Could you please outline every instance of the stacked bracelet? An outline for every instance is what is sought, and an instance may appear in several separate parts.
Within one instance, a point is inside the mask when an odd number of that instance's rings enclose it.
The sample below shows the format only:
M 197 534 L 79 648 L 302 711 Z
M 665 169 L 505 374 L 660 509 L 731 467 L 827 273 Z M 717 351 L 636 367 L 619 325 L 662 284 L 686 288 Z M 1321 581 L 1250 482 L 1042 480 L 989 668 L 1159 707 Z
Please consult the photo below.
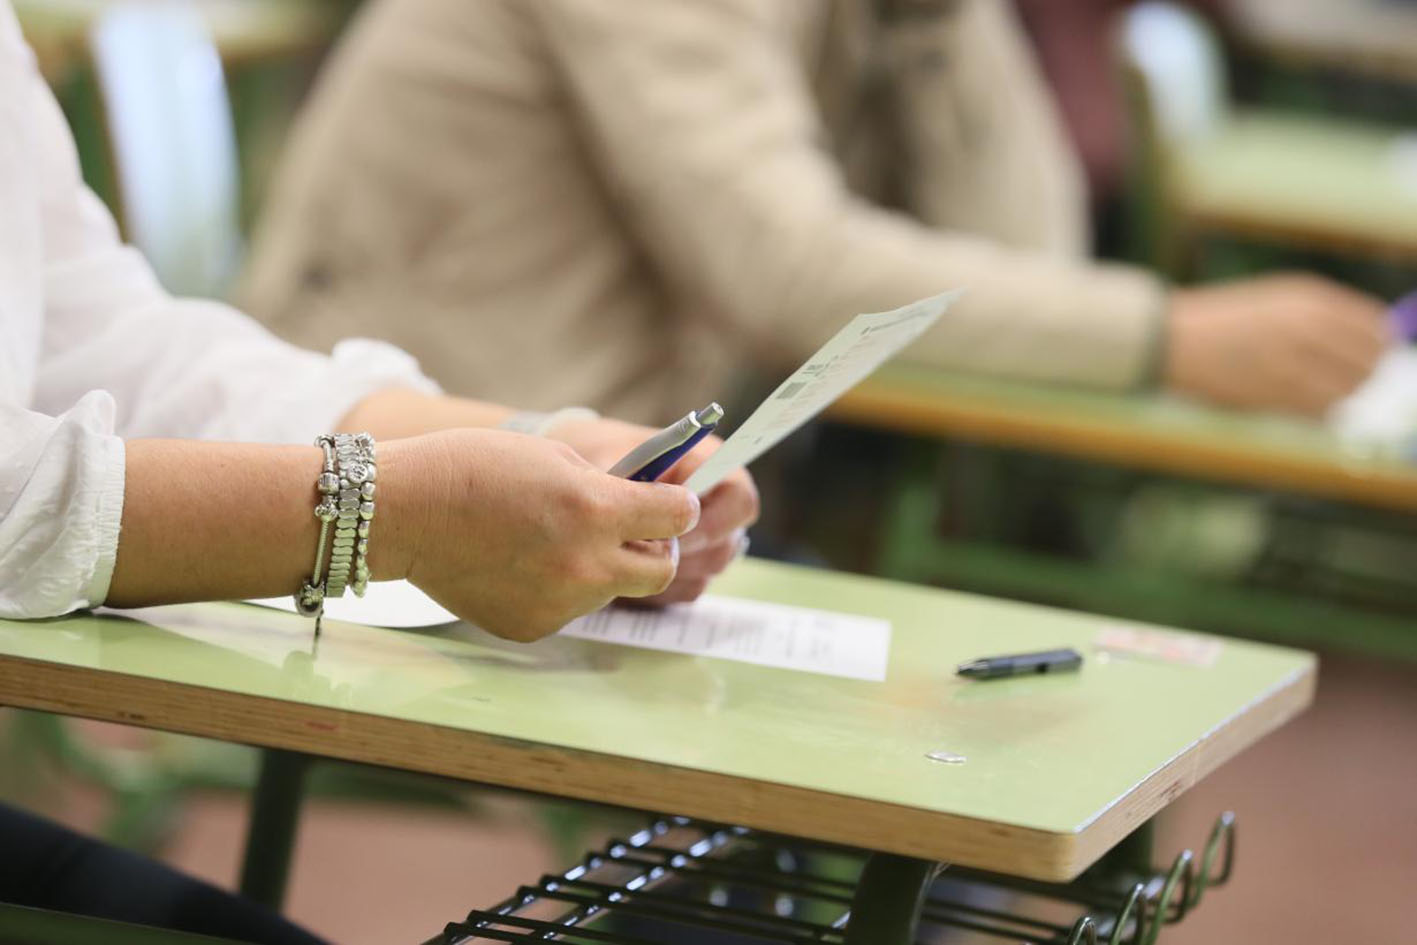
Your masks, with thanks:
M 357 596 L 363 596 L 368 580 L 367 555 L 369 533 L 374 512 L 376 465 L 373 440 L 367 433 L 355 434 L 335 434 L 333 438 L 339 484 L 335 530 L 326 585 L 326 597 L 342 597 L 347 586 L 352 588 Z
M 347 587 L 363 597 L 370 577 L 367 563 L 368 539 L 374 512 L 375 483 L 377 468 L 373 438 L 367 433 L 322 435 L 314 442 L 324 451 L 324 465 L 315 485 L 320 499 L 313 512 L 322 524 L 312 577 L 295 595 L 296 610 L 315 619 L 318 634 L 325 598 L 343 596 Z M 326 545 L 332 525 L 335 535 L 328 554 L 328 568 L 326 572 Z

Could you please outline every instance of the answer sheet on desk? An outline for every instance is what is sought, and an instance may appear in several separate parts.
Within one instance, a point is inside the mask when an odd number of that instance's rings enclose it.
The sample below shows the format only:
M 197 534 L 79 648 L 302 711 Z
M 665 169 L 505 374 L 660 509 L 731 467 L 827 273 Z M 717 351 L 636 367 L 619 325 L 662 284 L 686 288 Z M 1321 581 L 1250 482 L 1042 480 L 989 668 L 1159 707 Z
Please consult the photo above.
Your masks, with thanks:
M 611 607 L 572 622 L 559 633 L 584 639 L 867 680 L 885 680 L 892 625 L 882 619 L 706 595 L 695 602 L 658 609 Z M 408 581 L 372 583 L 363 599 L 350 596 L 326 601 L 326 616 L 332 620 L 397 629 L 423 628 L 457 623 L 457 618 Z M 251 603 L 294 613 L 291 597 L 247 601 Z
M 958 290 L 923 299 L 888 312 L 857 315 L 779 386 L 689 479 L 684 485 L 702 496 L 734 470 L 749 464 L 824 409 L 926 331 L 962 293 Z
M 707 595 L 691 604 L 674 605 L 660 610 L 610 607 L 572 622 L 559 633 L 564 636 L 658 650 L 741 661 L 754 664 L 873 681 L 885 680 L 891 636 L 890 622 L 880 619 Z

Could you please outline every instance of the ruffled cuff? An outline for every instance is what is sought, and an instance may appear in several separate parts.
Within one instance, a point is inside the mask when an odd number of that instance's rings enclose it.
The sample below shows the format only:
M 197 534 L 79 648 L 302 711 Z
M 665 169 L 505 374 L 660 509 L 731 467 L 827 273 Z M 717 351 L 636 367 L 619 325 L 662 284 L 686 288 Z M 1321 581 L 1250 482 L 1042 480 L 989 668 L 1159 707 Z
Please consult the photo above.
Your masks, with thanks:
M 95 555 L 93 571 L 84 590 L 84 606 L 98 606 L 107 598 L 115 565 L 124 504 L 126 475 L 126 451 L 124 441 L 116 436 L 104 437 L 99 463 L 103 469 L 102 478 L 96 491 L 96 508 L 93 516 Z

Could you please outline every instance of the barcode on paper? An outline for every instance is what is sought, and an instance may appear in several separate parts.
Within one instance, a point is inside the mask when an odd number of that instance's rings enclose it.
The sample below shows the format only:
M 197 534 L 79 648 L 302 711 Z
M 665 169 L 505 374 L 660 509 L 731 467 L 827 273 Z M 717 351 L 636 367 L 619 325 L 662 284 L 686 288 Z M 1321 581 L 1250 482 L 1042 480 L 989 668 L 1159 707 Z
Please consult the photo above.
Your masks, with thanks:
M 791 399 L 797 396 L 807 385 L 808 381 L 800 381 L 787 384 L 780 390 L 776 396 L 777 399 Z

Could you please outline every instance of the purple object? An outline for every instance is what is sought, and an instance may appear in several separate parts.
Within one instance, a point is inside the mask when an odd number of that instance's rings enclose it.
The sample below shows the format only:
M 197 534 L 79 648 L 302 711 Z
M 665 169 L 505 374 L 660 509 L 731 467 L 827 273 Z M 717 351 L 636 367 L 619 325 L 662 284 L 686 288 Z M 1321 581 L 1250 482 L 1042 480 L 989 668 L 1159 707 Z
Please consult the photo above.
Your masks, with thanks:
M 1417 291 L 1407 295 L 1396 302 L 1389 311 L 1389 320 L 1395 333 L 1406 342 L 1412 342 L 1417 341 Z

